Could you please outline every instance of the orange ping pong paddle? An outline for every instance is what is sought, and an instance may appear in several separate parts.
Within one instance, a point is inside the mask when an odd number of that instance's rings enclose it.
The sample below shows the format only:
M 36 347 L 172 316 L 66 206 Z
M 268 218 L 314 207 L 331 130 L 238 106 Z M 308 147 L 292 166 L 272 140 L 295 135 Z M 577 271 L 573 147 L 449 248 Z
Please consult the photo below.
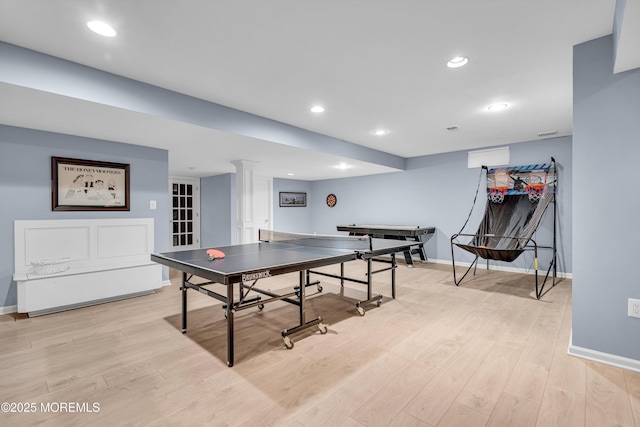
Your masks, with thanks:
M 217 259 L 220 259 L 225 257 L 224 251 L 223 253 L 222 251 L 215 249 L 209 249 L 206 251 L 210 261 Z

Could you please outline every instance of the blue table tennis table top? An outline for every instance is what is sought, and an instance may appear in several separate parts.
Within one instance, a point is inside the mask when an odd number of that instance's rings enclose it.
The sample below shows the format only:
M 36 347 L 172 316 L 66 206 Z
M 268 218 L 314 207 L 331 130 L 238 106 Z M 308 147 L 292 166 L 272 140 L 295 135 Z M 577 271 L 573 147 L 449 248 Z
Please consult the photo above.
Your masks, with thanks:
M 207 248 L 169 252 L 151 255 L 151 260 L 186 273 L 193 274 L 225 285 L 241 282 L 346 262 L 358 259 L 390 254 L 403 251 L 420 244 L 415 242 L 378 239 L 371 239 L 371 248 L 366 250 L 342 249 L 299 245 L 282 242 L 265 242 L 215 247 L 224 253 L 226 257 L 210 260 L 207 254 Z

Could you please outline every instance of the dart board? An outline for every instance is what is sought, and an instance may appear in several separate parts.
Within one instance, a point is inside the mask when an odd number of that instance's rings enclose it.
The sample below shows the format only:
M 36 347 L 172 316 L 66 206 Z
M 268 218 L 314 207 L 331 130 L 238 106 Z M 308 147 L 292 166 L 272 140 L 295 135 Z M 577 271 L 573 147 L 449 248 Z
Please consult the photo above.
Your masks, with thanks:
M 326 199 L 327 206 L 332 207 L 333 207 L 336 205 L 337 201 L 337 199 L 335 195 L 333 194 L 329 194 Z

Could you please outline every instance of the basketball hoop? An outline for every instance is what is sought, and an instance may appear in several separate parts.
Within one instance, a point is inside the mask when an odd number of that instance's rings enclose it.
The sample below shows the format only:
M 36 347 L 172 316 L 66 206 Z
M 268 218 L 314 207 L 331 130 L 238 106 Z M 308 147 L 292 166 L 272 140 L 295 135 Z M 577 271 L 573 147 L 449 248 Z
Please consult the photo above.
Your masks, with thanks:
M 545 185 L 544 183 L 536 183 L 534 184 L 527 184 L 526 189 L 530 203 L 538 203 L 544 193 Z
M 496 187 L 491 187 L 490 189 L 490 193 L 489 198 L 493 203 L 502 204 L 504 201 L 504 197 L 509 187 L 505 186 L 498 186 Z

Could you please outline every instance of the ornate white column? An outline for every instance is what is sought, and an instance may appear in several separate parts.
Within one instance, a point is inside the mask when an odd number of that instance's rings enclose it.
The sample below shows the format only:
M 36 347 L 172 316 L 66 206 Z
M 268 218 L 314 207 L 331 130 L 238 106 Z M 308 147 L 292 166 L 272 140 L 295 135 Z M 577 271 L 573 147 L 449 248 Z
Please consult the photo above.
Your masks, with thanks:
M 253 242 L 255 225 L 254 220 L 253 200 L 254 196 L 254 170 L 258 162 L 245 160 L 237 160 L 232 162 L 236 168 L 236 243 L 239 244 Z

